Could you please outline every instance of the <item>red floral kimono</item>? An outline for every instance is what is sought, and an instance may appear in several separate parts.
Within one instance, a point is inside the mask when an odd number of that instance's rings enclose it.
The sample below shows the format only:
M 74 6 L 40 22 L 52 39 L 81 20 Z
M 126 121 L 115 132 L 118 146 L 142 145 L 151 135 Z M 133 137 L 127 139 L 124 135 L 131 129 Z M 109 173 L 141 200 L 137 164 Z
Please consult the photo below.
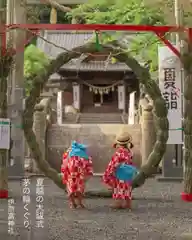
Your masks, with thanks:
M 123 147 L 119 147 L 116 151 L 111 160 L 105 172 L 104 171 L 103 179 L 104 183 L 108 185 L 113 188 L 113 198 L 116 199 L 122 199 L 127 200 L 132 198 L 131 193 L 131 187 L 130 183 L 120 180 L 118 180 L 115 176 L 115 171 L 119 164 L 124 163 L 128 164 L 133 165 L 132 160 L 132 152 L 129 150 Z
M 76 156 L 68 158 L 68 153 L 65 153 L 63 156 L 63 163 L 61 167 L 61 171 L 63 174 L 63 184 L 66 184 L 67 190 L 69 195 L 71 195 L 73 193 L 79 192 L 83 194 L 84 192 L 85 186 L 85 182 L 87 178 L 93 175 L 92 159 L 90 157 L 88 160 Z

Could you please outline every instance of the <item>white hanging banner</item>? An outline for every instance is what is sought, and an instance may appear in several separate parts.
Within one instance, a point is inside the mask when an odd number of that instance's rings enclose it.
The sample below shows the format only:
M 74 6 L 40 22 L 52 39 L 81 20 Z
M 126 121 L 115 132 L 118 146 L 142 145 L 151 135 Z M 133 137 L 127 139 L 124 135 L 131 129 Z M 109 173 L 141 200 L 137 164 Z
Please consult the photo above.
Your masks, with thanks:
M 74 108 L 80 110 L 80 85 L 79 84 L 75 84 L 74 86 L 73 84 L 73 104 Z
M 0 118 L 0 149 L 8 149 L 6 150 L 10 149 L 10 128 L 11 124 L 10 119 L 2 118 Z
M 63 113 L 62 98 L 62 91 L 58 91 L 57 96 L 57 124 L 60 125 L 63 123 Z
M 125 86 L 123 85 L 119 86 L 118 87 L 118 109 L 121 110 L 125 110 Z
M 129 113 L 128 120 L 128 124 L 132 124 L 131 125 L 135 124 L 135 93 L 137 92 L 133 91 L 135 92 L 130 93 L 129 98 Z
M 168 109 L 169 131 L 169 138 L 167 143 L 170 144 L 182 144 L 182 131 L 177 129 L 182 128 L 182 93 L 181 95 L 182 84 L 181 82 L 182 78 L 181 63 L 179 58 L 166 46 L 159 46 L 158 50 L 159 58 L 159 85 L 162 95 L 166 101 L 166 105 Z

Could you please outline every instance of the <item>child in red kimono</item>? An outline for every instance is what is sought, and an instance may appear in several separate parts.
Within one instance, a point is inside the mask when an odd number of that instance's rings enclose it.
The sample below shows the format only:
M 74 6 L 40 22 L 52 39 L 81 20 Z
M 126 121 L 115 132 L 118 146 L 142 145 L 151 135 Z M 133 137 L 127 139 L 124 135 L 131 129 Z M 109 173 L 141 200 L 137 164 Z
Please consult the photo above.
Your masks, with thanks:
M 63 163 L 61 169 L 62 174 L 63 172 L 63 183 L 66 184 L 69 200 L 70 208 L 75 208 L 80 205 L 81 209 L 85 207 L 82 201 L 84 193 L 86 180 L 93 175 L 93 172 L 92 161 L 91 157 L 87 155 L 85 146 L 74 141 L 72 144 L 71 148 L 63 155 Z
M 121 164 L 124 164 L 133 165 L 132 158 L 132 153 L 131 148 L 133 148 L 133 145 L 131 141 L 131 137 L 128 133 L 124 133 L 122 134 L 116 138 L 116 142 L 114 145 L 115 148 L 117 148 L 115 154 L 113 155 L 111 160 L 105 172 L 104 171 L 103 179 L 104 183 L 111 187 L 113 190 L 113 194 L 114 204 L 111 206 L 114 208 L 126 208 L 131 209 L 132 190 L 131 186 L 131 182 L 120 180 L 115 175 L 117 167 Z

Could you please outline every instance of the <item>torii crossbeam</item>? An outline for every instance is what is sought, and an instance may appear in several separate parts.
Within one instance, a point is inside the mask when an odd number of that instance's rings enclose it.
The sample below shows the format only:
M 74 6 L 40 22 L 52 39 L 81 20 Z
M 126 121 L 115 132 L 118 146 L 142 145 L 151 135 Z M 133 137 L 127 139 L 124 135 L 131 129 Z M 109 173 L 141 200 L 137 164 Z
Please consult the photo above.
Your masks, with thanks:
M 155 33 L 160 40 L 173 52 L 179 57 L 180 57 L 180 53 L 176 47 L 168 40 L 166 39 L 165 34 L 173 32 L 186 32 L 188 35 L 190 41 L 192 41 L 192 28 L 188 28 L 173 26 L 159 26 L 137 25 L 125 25 L 99 24 L 11 24 L 7 25 L 3 25 L 0 27 L 0 31 L 2 40 L 2 50 L 5 51 L 6 47 L 6 32 L 11 30 L 12 29 L 22 29 L 27 31 L 31 31 L 35 36 L 38 31 L 45 30 L 55 30 L 88 31 L 119 31 L 140 32 L 151 32 Z M 22 44 L 26 45 L 26 42 Z M 27 40 L 28 44 L 29 40 Z

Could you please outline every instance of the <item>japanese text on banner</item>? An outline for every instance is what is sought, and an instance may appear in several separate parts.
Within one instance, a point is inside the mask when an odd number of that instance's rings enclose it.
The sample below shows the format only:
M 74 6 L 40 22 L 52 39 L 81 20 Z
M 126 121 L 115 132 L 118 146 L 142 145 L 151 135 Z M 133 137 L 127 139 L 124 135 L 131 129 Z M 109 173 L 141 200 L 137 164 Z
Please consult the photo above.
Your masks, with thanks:
M 169 109 L 176 109 L 178 108 L 178 104 L 177 100 L 179 96 L 178 95 L 178 89 L 176 87 L 176 79 L 175 68 L 164 68 L 164 89 L 163 96 L 165 100 L 166 104 L 166 107 Z

